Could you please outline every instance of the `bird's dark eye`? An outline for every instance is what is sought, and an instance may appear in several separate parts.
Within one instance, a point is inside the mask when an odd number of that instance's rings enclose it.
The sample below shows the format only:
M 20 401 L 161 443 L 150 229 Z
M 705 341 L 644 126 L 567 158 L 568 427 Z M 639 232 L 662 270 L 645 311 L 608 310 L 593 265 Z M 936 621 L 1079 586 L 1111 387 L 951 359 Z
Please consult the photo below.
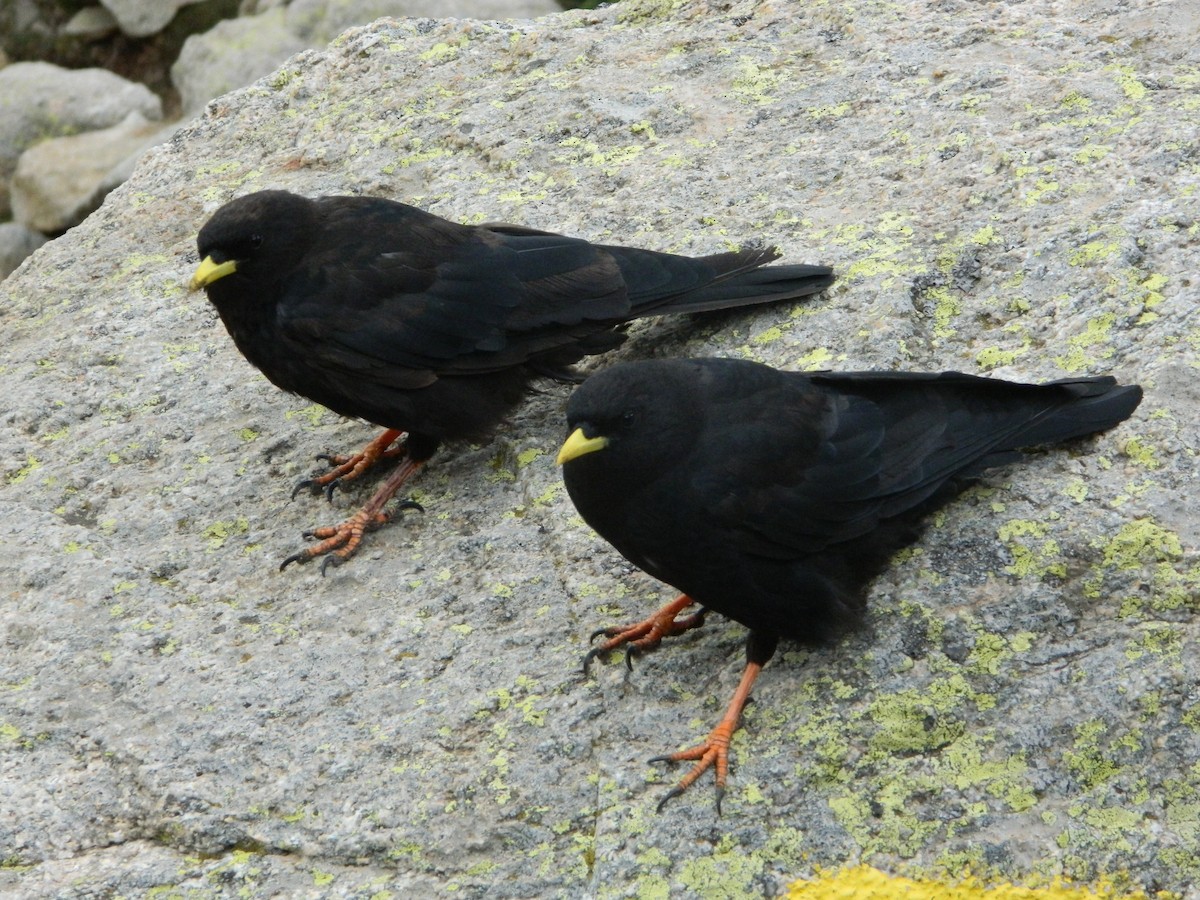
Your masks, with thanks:
M 633 424 L 636 418 L 634 411 L 628 410 L 621 414 L 621 424 L 627 426 Z
M 250 237 L 249 244 L 252 249 L 256 249 L 260 247 L 263 241 L 263 237 L 259 234 L 255 234 Z

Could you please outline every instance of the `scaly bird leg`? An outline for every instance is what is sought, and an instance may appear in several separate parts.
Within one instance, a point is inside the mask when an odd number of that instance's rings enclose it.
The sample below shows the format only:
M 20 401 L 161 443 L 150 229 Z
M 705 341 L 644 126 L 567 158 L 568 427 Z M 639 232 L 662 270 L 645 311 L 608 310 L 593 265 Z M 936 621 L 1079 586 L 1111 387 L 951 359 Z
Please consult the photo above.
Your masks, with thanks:
M 327 499 L 331 501 L 334 491 L 344 482 L 356 479 L 382 459 L 403 458 L 407 453 L 405 443 L 391 445 L 406 434 L 402 430 L 387 429 L 357 453 L 349 455 L 320 454 L 316 458 L 327 462 L 333 468 L 324 474 L 300 481 L 293 490 L 292 499 L 303 489 L 324 489 Z
M 773 654 L 777 641 L 777 637 L 752 632 L 747 643 L 747 661 L 739 684 L 721 720 L 712 730 L 704 742 L 694 747 L 671 754 L 652 758 L 650 762 L 696 761 L 695 765 L 659 802 L 656 810 L 660 813 L 668 801 L 679 796 L 709 768 L 716 767 L 716 808 L 719 816 L 729 768 L 728 753 L 730 740 L 740 723 L 743 710 L 749 698 L 751 689 L 763 667 Z
M 583 662 L 583 671 L 587 674 L 593 658 L 628 644 L 626 662 L 627 668 L 632 669 L 632 659 L 634 655 L 657 647 L 663 637 L 682 633 L 702 625 L 707 611 L 702 608 L 698 612 L 680 619 L 675 618 L 681 611 L 695 602 L 687 594 L 681 594 L 674 600 L 666 604 L 645 620 L 626 626 L 615 626 L 598 630 L 591 635 L 592 641 L 601 634 L 609 639 L 588 651 Z
M 304 536 L 319 539 L 318 543 L 312 545 L 284 560 L 280 567 L 281 571 L 293 562 L 303 563 L 318 556 L 326 555 L 321 567 L 322 576 L 330 565 L 337 566 L 349 559 L 357 550 L 365 533 L 376 529 L 389 521 L 398 510 L 411 509 L 423 511 L 422 507 L 412 499 L 402 501 L 394 511 L 388 511 L 384 508 L 400 489 L 422 466 L 423 462 L 406 458 L 365 505 L 355 514 L 337 525 L 319 527 L 306 532 Z

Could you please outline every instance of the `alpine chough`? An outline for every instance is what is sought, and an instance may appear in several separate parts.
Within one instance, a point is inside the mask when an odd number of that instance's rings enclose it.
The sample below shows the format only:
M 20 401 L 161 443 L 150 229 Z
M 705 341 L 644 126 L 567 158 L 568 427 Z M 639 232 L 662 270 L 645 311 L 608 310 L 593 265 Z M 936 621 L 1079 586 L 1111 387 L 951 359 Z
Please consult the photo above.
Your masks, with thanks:
M 572 394 L 567 407 L 569 436 L 557 455 L 571 499 L 586 522 L 633 564 L 683 593 L 644 622 L 598 631 L 609 638 L 584 659 L 628 644 L 630 653 L 655 647 L 663 636 L 698 626 L 710 609 L 748 626 L 747 663 L 740 684 L 723 718 L 700 746 L 656 759 L 698 761 L 658 805 L 680 794 L 708 768 L 715 765 L 718 813 L 728 769 L 728 746 L 754 681 L 782 638 L 815 645 L 836 638 L 857 622 L 863 610 L 865 585 L 883 569 L 894 552 L 917 537 L 920 518 L 948 501 L 984 469 L 1021 458 L 1020 448 L 1065 441 L 1108 429 L 1130 416 L 1142 398 L 1140 386 L 1118 386 L 1112 377 L 1079 378 L 1034 385 L 954 373 L 789 373 L 749 361 L 725 359 L 676 359 L 621 363 L 591 376 Z M 675 618 L 695 602 L 701 612 Z
M 204 288 L 240 351 L 277 386 L 312 400 L 344 416 L 361 418 L 387 429 L 357 455 L 328 457 L 331 471 L 297 485 L 332 491 L 386 455 L 401 463 L 363 508 L 343 523 L 305 533 L 321 541 L 284 560 L 282 566 L 330 553 L 322 567 L 351 557 L 367 531 L 389 520 L 385 505 L 445 440 L 483 441 L 524 396 L 537 376 L 572 381 L 569 367 L 583 357 L 617 347 L 624 339 L 621 326 L 640 316 L 697 312 L 797 298 L 821 291 L 834 281 L 829 267 L 809 265 L 765 266 L 779 256 L 777 249 L 749 247 L 698 258 L 600 244 L 510 224 L 462 225 L 399 202 L 370 197 L 334 196 L 311 199 L 273 189 L 244 196 L 222 206 L 198 233 L 200 264 L 191 281 L 192 289 Z

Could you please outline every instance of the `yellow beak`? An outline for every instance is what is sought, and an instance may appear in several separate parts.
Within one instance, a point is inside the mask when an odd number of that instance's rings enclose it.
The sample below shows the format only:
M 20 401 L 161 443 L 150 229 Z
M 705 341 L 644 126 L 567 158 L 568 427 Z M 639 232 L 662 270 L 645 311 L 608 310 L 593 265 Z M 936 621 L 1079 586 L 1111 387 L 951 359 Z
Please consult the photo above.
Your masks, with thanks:
M 210 255 L 202 261 L 193 275 L 189 285 L 190 290 L 194 291 L 206 287 L 210 284 L 236 271 L 238 265 L 234 259 L 217 264 Z
M 562 465 L 569 461 L 578 457 L 601 449 L 607 446 L 609 442 L 608 438 L 601 436 L 590 438 L 586 437 L 582 428 L 576 428 L 561 447 L 556 459 L 557 465 Z

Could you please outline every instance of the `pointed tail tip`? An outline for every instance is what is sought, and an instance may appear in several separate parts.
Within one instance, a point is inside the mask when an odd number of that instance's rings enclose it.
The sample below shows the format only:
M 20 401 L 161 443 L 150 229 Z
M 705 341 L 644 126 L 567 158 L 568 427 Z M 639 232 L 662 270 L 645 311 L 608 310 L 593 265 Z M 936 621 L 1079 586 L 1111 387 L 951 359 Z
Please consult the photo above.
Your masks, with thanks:
M 1078 383 L 1081 387 L 1088 386 L 1092 388 L 1061 408 L 1058 413 L 1044 420 L 1030 430 L 1026 436 L 1028 444 L 1052 444 L 1081 438 L 1108 431 L 1130 418 L 1143 400 L 1143 391 L 1138 384 L 1118 385 L 1114 379 L 1105 377 Z

